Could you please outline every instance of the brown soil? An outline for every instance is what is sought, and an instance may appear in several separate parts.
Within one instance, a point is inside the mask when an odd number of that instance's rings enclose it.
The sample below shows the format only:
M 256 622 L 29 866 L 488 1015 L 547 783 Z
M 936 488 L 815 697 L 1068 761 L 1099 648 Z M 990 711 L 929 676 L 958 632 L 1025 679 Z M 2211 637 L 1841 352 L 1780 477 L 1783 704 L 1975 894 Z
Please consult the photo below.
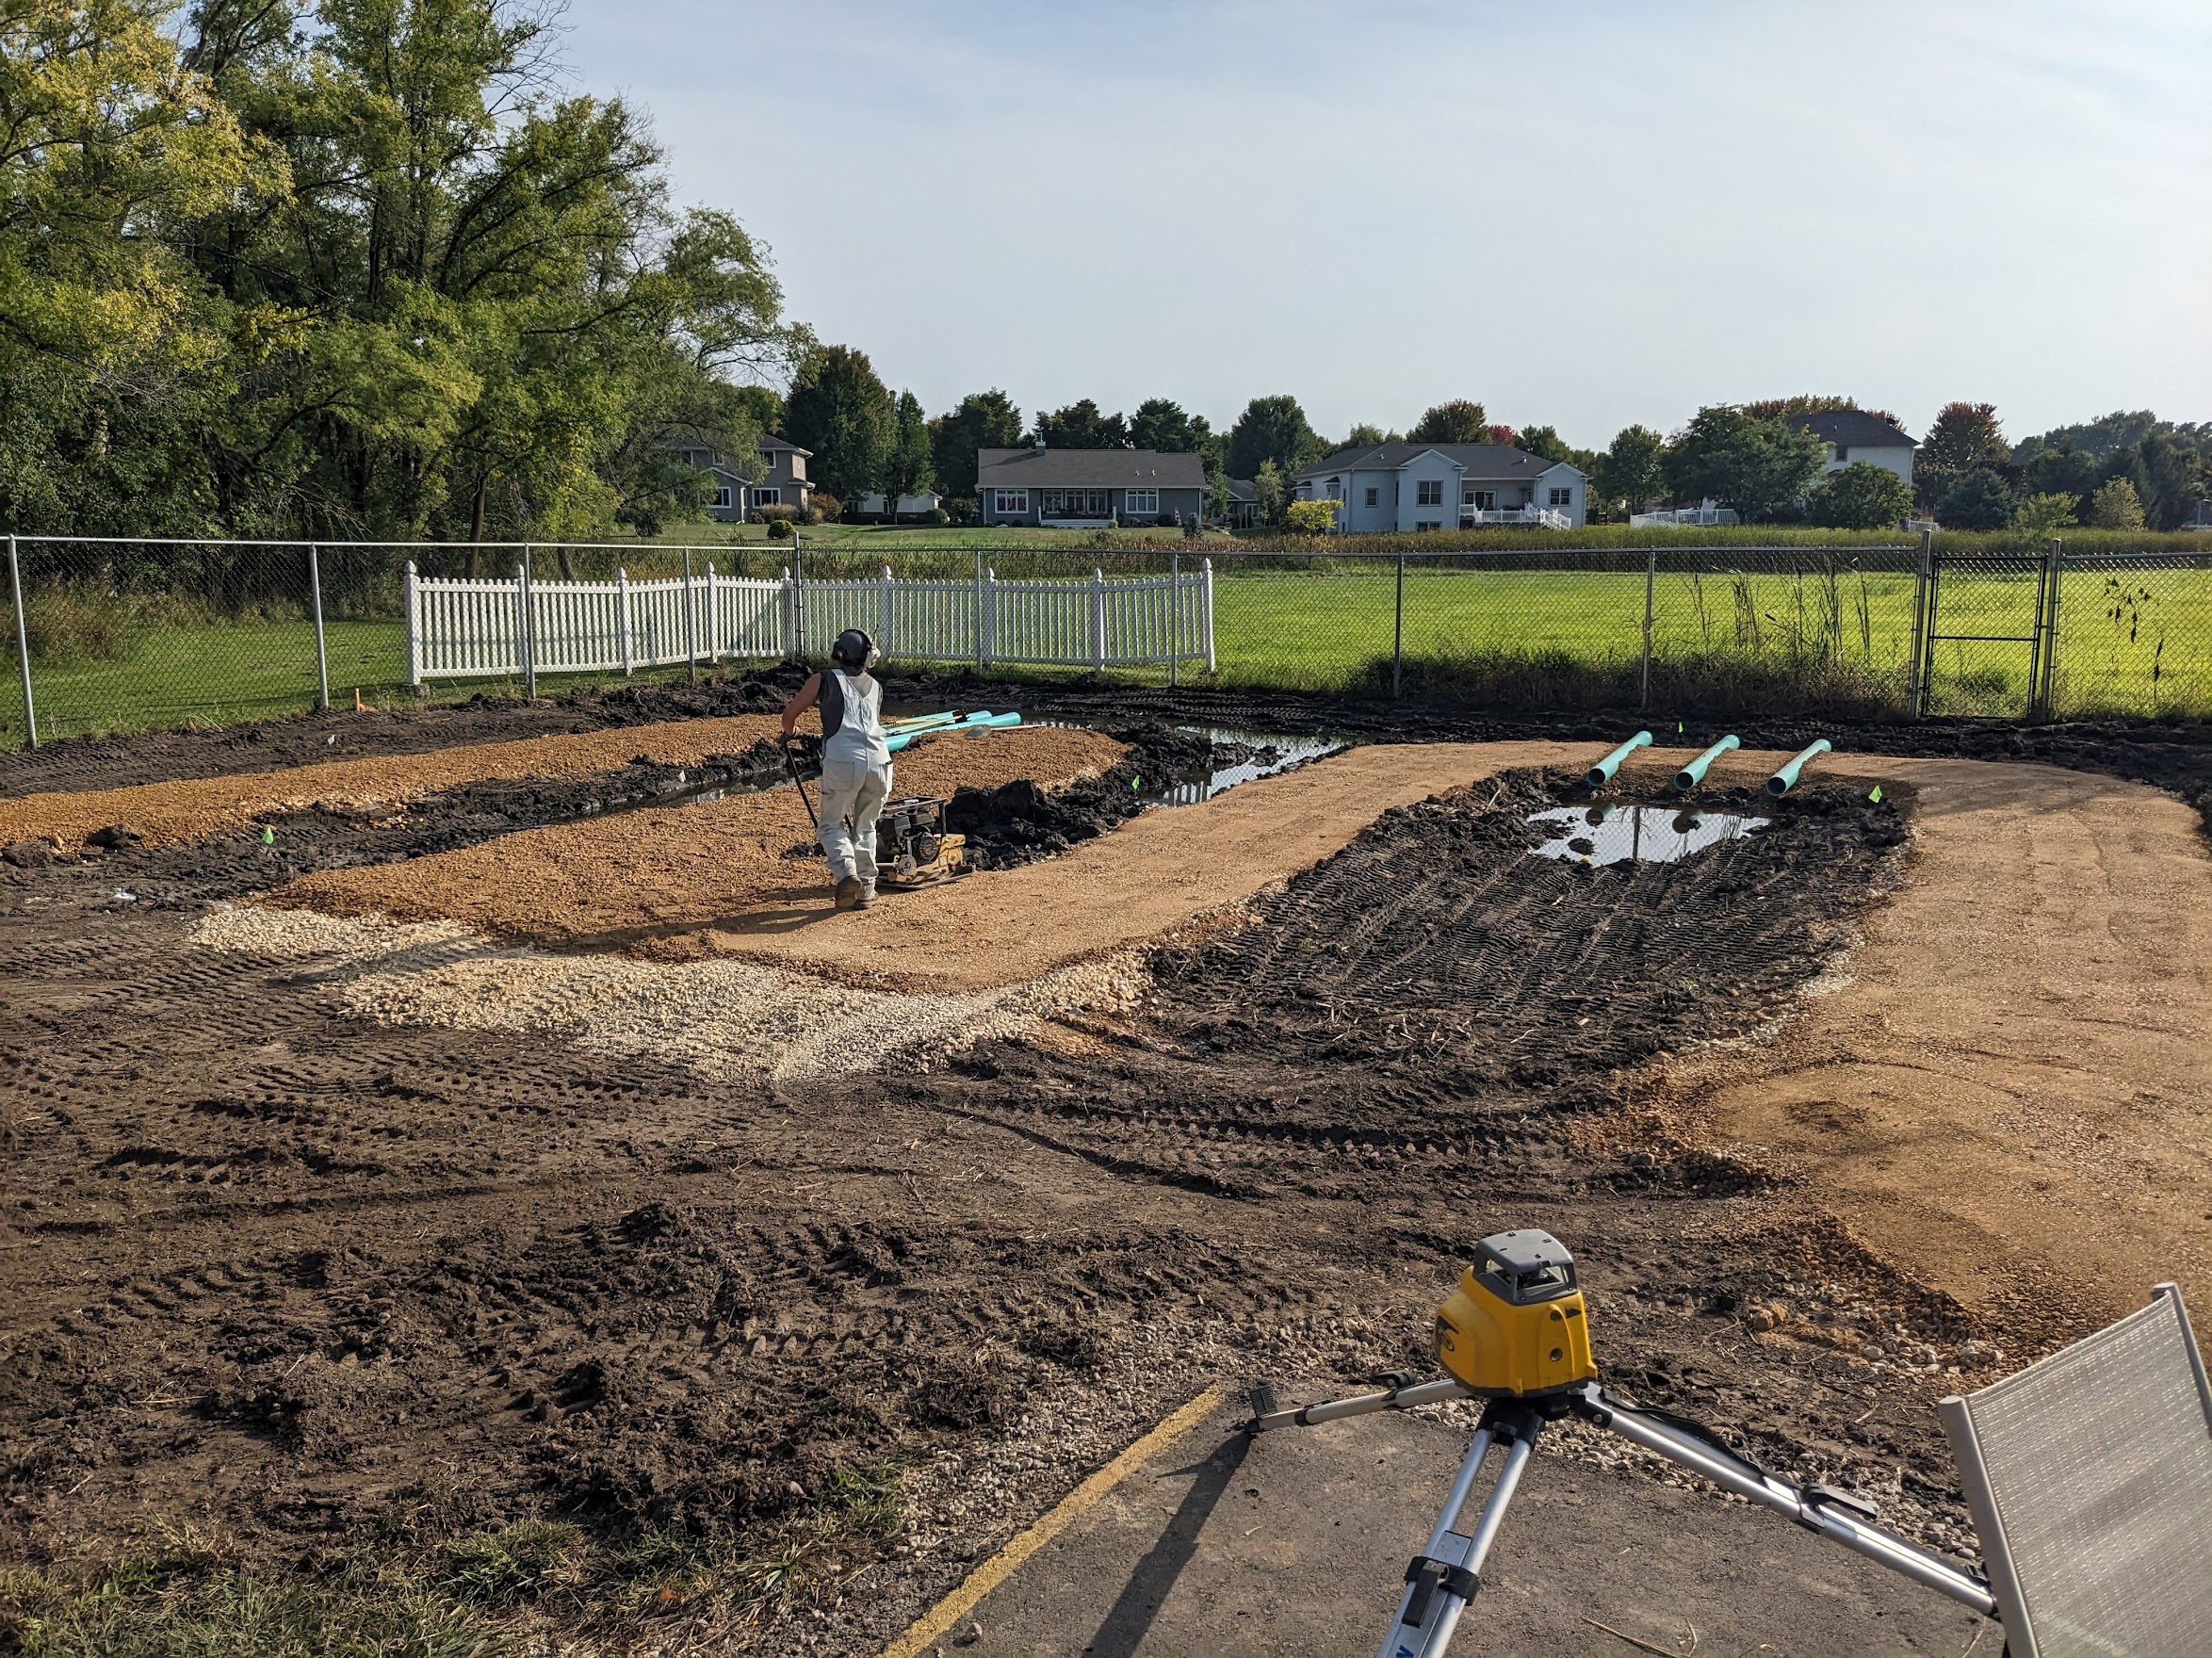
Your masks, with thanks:
M 1839 987 L 1813 1000 L 1775 1045 L 1686 1063 L 1668 1083 L 1717 1137 L 1788 1170 L 1882 1255 L 1911 1261 L 1922 1280 L 2011 1326 L 2058 1335 L 2139 1306 L 2154 1281 L 2174 1277 L 2200 1308 L 2212 1306 L 2212 865 L 2189 807 L 2144 788 L 2037 767 L 1934 760 L 1881 761 L 1880 775 L 1919 789 L 1914 878 L 1867 922 L 1864 942 L 1841 965 Z
M 635 948 L 722 918 L 830 911 L 826 879 L 819 854 L 787 855 L 811 842 L 814 831 L 796 790 L 780 788 L 678 807 L 651 808 L 516 833 L 472 847 L 399 863 L 314 874 L 268 895 L 267 903 L 345 916 L 380 915 L 400 920 L 451 920 L 489 935 L 605 949 Z M 1036 726 L 922 740 L 894 757 L 894 787 L 899 793 L 951 797 L 959 787 L 990 789 L 1022 778 L 1060 784 L 1102 771 L 1122 757 L 1127 746 L 1098 732 Z
M 401 805 L 440 789 L 494 780 L 585 777 L 611 771 L 640 756 L 661 766 L 696 765 L 710 756 L 740 754 L 779 734 L 781 723 L 771 715 L 748 715 L 575 733 L 406 755 L 333 761 L 277 772 L 253 772 L 73 792 L 47 792 L 0 800 L 0 842 L 42 838 L 73 850 L 96 829 L 121 822 L 155 845 L 191 841 L 272 815 L 334 805 L 352 811 L 371 805 Z
M 1513 767 L 1555 762 L 1569 752 L 1549 742 L 1469 745 L 1379 745 L 1361 748 L 1240 787 L 1199 805 L 1147 814 L 1060 857 L 915 894 L 866 912 L 832 916 L 818 902 L 803 910 L 763 917 L 743 928 L 717 927 L 685 941 L 694 948 L 935 992 L 971 989 L 1023 981 L 1075 961 L 1127 949 L 1248 898 L 1340 851 L 1385 811 Z
M 1292 1374 L 1351 1382 L 1423 1357 L 1430 1310 L 1473 1237 L 1502 1225 L 1549 1226 L 1583 1260 L 1611 1383 L 1714 1424 L 1781 1471 L 1875 1490 L 1909 1530 L 1956 1545 L 1959 1520 L 1931 1401 L 2002 1366 L 2077 1332 L 2170 1270 L 2207 1295 L 2187 1214 L 2203 1179 L 2207 860 L 2175 801 L 2047 768 L 1835 761 L 1763 832 L 1675 865 L 1590 870 L 1528 858 L 1525 817 L 1556 785 L 1516 772 L 1440 793 L 1434 751 L 1392 773 L 1379 748 L 1130 824 L 1064 857 L 928 895 L 938 902 L 1038 880 L 1028 912 L 968 912 L 967 950 L 1022 949 L 1020 935 L 1171 920 L 1246 894 L 1231 926 L 1158 952 L 1147 1002 L 994 1037 L 932 1072 L 818 1077 L 797 1095 L 709 1070 L 647 1040 L 613 1053 L 553 1030 L 382 1023 L 359 1012 L 349 961 L 193 942 L 203 919 L 106 900 L 107 864 L 0 873 L 0 1135 L 9 1177 L 0 1243 L 0 1560 L 111 1550 L 161 1520 L 211 1522 L 263 1557 L 344 1557 L 365 1535 L 424 1542 L 525 1515 L 581 1516 L 621 1539 L 646 1526 L 739 1524 L 819 1496 L 838 1471 L 889 1455 L 934 1461 L 913 1548 L 756 1637 L 764 1650 L 869 1651 L 985 1549 L 1204 1379 Z M 870 951 L 953 980 L 906 900 L 800 935 L 810 949 L 854 922 L 900 924 Z M 1337 853 L 1273 886 L 1254 870 L 1326 821 Z M 625 972 L 758 970 L 753 962 L 589 964 Z M 657 1626 L 667 1646 L 728 1638 L 676 1613 Z M 1712 802 L 1744 802 L 1759 756 L 1716 778 Z M 2123 1260 L 2071 1296 L 2059 1281 L 2105 1248 Z M 1204 837 L 1205 856 L 1171 863 L 1167 830 Z M 1648 792 L 1671 756 L 1632 767 L 1623 792 Z M 1445 773 L 1465 780 L 1506 762 L 1471 750 Z

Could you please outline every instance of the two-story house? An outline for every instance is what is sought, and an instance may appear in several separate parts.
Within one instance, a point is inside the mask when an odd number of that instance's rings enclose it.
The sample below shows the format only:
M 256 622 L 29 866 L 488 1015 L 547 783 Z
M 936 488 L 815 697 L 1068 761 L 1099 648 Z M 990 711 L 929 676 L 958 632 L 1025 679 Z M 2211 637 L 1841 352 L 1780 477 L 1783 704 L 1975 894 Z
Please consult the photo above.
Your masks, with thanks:
M 1178 522 L 1204 514 L 1207 484 L 1201 456 L 1134 449 L 1049 449 L 1039 443 L 1024 449 L 984 448 L 978 456 L 978 498 L 982 523 L 1064 527 L 1102 527 L 1110 523 Z
M 1565 528 L 1581 527 L 1586 521 L 1586 475 L 1569 463 L 1551 461 L 1502 444 L 1425 444 L 1399 442 L 1342 448 L 1295 475 L 1294 487 L 1297 498 L 1338 501 L 1337 530 L 1346 533 L 1388 533 L 1515 525 Z
M 742 522 L 750 512 L 764 506 L 789 506 L 804 516 L 809 511 L 812 487 L 805 470 L 812 452 L 773 436 L 764 436 L 757 448 L 764 467 L 758 480 L 747 480 L 733 466 L 734 458 L 716 448 L 696 442 L 676 447 L 676 457 L 685 464 L 710 472 L 715 489 L 708 501 L 709 517 L 718 522 Z
M 1911 482 L 1916 442 L 1893 423 L 1863 411 L 1846 409 L 1791 415 L 1786 423 L 1795 430 L 1811 431 L 1830 446 L 1823 473 L 1832 473 L 1857 461 L 1871 463 L 1892 471 L 1907 482 Z

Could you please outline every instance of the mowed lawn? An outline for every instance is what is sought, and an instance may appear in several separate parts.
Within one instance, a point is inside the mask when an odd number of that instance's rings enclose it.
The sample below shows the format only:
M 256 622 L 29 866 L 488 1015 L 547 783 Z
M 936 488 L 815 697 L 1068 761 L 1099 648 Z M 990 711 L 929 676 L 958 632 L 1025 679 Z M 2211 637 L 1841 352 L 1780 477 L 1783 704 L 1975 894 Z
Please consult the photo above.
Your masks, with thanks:
M 33 665 L 41 738 L 234 720 L 312 707 L 317 691 L 314 629 L 308 622 L 257 622 L 142 632 L 116 658 Z M 1902 573 L 1659 575 L 1652 589 L 1653 652 L 1664 661 L 1766 664 L 1822 660 L 1900 679 L 1911 651 L 1913 578 Z M 1438 569 L 1407 566 L 1403 597 L 1404 652 L 1432 678 L 1459 665 L 1517 660 L 1615 668 L 1640 656 L 1645 603 L 1644 573 Z M 2212 569 L 2067 573 L 2061 598 L 2056 699 L 2060 713 L 2212 714 Z M 1215 575 L 1215 639 L 1222 683 L 1320 691 L 1376 685 L 1387 675 L 1399 612 L 1395 568 L 1381 561 L 1371 565 Z M 2027 698 L 2030 646 L 2003 638 L 1939 641 L 1931 712 L 2019 713 Z M 402 627 L 398 620 L 333 621 L 327 627 L 333 703 L 405 697 Z M 1943 578 L 1938 635 L 2027 636 L 2033 622 L 2034 578 L 1952 574 Z M 22 704 L 12 673 L 0 695 L 0 733 L 22 741 Z M 437 684 L 439 698 L 517 690 L 512 678 Z M 541 687 L 557 689 L 593 676 L 545 677 Z

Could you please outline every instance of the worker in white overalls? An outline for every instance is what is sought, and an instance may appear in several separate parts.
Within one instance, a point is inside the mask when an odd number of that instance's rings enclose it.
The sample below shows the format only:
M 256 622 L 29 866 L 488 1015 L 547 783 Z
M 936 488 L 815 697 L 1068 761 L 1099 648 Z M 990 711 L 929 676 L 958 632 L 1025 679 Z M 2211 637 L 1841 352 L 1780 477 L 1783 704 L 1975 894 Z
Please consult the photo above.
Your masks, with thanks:
M 875 902 L 875 830 L 880 812 L 891 790 L 893 774 L 881 717 L 881 686 L 869 673 L 880 655 L 868 634 L 856 628 L 840 633 L 831 648 L 832 669 L 810 676 L 782 712 L 784 735 L 791 735 L 800 713 L 819 703 L 823 736 L 818 837 L 829 863 L 837 909 L 867 909 Z

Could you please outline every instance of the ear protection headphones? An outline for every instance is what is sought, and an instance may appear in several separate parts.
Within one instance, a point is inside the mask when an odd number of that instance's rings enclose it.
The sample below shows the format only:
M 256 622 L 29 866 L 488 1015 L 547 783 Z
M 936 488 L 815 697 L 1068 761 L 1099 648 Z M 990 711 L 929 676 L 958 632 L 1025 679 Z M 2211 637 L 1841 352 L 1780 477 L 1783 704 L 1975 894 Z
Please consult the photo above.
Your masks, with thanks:
M 838 636 L 831 648 L 832 660 L 849 672 L 862 672 L 873 666 L 880 658 L 880 652 L 868 633 L 858 628 L 849 628 Z

